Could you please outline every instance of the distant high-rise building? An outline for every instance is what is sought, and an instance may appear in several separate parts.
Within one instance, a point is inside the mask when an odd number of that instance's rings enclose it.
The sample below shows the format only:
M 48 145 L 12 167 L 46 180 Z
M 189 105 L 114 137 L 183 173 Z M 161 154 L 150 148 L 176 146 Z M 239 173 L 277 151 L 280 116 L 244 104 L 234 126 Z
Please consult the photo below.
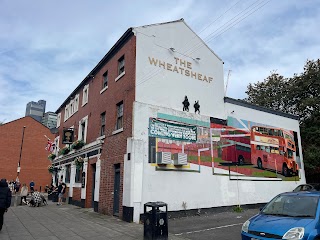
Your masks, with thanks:
M 46 105 L 46 101 L 44 100 L 39 100 L 38 102 L 34 102 L 34 101 L 29 102 L 26 106 L 26 112 L 25 116 L 30 116 L 39 122 L 41 122 L 45 112 Z
M 49 129 L 56 128 L 57 122 L 57 114 L 53 112 L 46 112 L 42 118 L 42 124 L 49 128 Z

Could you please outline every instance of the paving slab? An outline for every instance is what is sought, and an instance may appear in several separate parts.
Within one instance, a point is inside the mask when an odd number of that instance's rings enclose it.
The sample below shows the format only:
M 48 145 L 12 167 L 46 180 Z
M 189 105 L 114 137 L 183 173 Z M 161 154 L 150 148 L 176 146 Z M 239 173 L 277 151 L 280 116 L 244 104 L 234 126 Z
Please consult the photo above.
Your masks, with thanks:
M 48 205 L 40 207 L 19 206 L 10 208 L 4 217 L 4 225 L 2 231 L 0 231 L 0 240 L 81 240 L 119 239 L 124 240 L 130 240 L 143 239 L 143 224 L 129 223 L 125 222 L 115 217 L 100 214 L 95 212 L 91 209 L 86 209 L 67 204 L 58 207 L 55 203 L 48 201 Z M 169 240 L 173 240 L 186 239 L 169 234 Z

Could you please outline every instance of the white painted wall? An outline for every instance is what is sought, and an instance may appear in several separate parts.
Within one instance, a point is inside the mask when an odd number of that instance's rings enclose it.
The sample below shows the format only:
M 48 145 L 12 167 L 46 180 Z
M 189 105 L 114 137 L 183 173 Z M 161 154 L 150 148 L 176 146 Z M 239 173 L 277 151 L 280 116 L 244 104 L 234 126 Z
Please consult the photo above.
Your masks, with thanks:
M 82 188 L 82 182 L 81 185 L 81 199 L 86 199 L 86 190 L 88 178 L 88 161 L 89 159 L 87 158 L 82 159 L 84 160 L 83 165 L 83 170 L 82 170 L 85 174 L 85 186 L 86 187 Z M 82 174 L 81 176 L 81 182 L 82 180 Z
M 123 202 L 125 206 L 130 206 L 134 207 L 134 221 L 139 222 L 139 213 L 143 213 L 143 204 L 150 201 L 162 201 L 168 203 L 168 211 L 183 210 L 182 203 L 186 201 L 187 209 L 192 209 L 243 204 L 263 203 L 268 201 L 277 194 L 286 191 L 293 190 L 297 185 L 305 182 L 304 178 L 298 182 L 290 181 L 231 181 L 228 176 L 221 176 L 213 175 L 210 167 L 201 166 L 201 173 L 189 172 L 161 171 L 156 171 L 154 166 L 148 163 L 148 126 L 150 117 L 157 117 L 157 112 L 204 121 L 209 121 L 209 117 L 195 114 L 178 111 L 172 109 L 135 102 L 134 105 L 134 111 L 133 138 L 128 141 L 132 152 L 132 157 L 130 161 L 125 160 L 124 185 L 124 197 Z M 277 126 L 298 131 L 298 123 L 292 120 L 251 110 L 240 109 L 230 109 L 230 106 L 226 105 L 227 112 L 234 110 L 235 115 L 239 111 L 240 116 L 245 119 L 251 119 L 260 122 L 263 120 L 267 123 L 273 123 Z M 218 107 L 218 104 L 212 104 L 212 108 Z M 192 167 L 196 168 L 199 166 L 193 165 Z
M 134 32 L 137 40 L 136 47 L 136 101 L 171 108 L 177 110 L 182 111 L 183 107 L 182 103 L 186 94 L 190 103 L 190 112 L 194 112 L 193 105 L 195 101 L 199 100 L 201 115 L 222 117 L 223 109 L 224 82 L 223 79 L 223 63 L 183 21 L 179 21 L 174 23 L 153 25 L 134 28 Z M 179 73 L 168 70 L 168 65 L 164 68 L 150 64 L 149 57 L 168 63 L 172 65 L 171 69 L 177 66 Z M 210 83 L 187 76 L 185 69 L 202 74 L 201 80 L 205 76 L 214 78 Z M 184 64 L 176 63 L 175 57 L 181 59 L 186 62 Z M 193 60 L 200 57 L 199 61 Z M 174 47 L 175 51 L 169 49 Z M 179 69 L 180 66 L 184 70 Z M 214 103 L 215 107 L 211 107 Z
M 94 201 L 99 202 L 99 198 L 100 184 L 101 167 L 101 163 L 100 156 L 101 156 L 99 153 L 98 158 L 98 159 L 96 163 L 96 167 L 95 180 L 95 188 L 94 197 Z

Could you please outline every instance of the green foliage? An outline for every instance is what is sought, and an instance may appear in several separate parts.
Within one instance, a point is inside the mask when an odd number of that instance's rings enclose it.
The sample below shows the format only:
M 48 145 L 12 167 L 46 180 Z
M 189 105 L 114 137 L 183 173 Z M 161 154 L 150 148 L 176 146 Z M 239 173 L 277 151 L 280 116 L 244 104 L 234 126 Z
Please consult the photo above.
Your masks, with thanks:
M 286 79 L 282 76 L 274 72 L 269 76 L 262 82 L 258 82 L 254 84 L 250 83 L 248 87 L 246 92 L 248 96 L 245 100 L 251 103 L 268 108 L 280 111 L 286 112 L 290 111 L 286 105 L 287 100 L 286 97 L 288 89 L 287 90 L 288 83 L 288 79 Z
M 75 161 L 75 165 L 77 169 L 82 169 L 83 165 L 83 158 L 81 157 L 77 157 L 73 160 Z
M 60 148 L 59 155 L 65 155 L 69 153 L 70 151 L 69 147 L 65 147 L 61 149 Z
M 82 148 L 85 144 L 85 142 L 81 140 L 78 140 L 72 143 L 74 144 L 71 145 L 71 149 L 77 149 L 75 150 Z
M 53 160 L 56 158 L 56 155 L 52 153 L 48 155 L 48 159 L 52 161 Z
M 290 78 L 286 78 L 274 72 L 262 82 L 258 82 L 254 84 L 249 84 L 246 92 L 248 96 L 245 100 L 249 102 L 257 105 L 292 114 L 299 116 L 300 122 L 300 128 L 304 160 L 305 168 L 307 172 L 320 170 L 320 97 L 320 59 L 316 60 L 307 60 L 304 70 L 301 74 L 296 74 Z
M 236 205 L 238 206 L 234 206 L 233 209 L 234 212 L 238 212 L 239 213 L 243 211 L 243 210 L 240 205 Z
M 49 165 L 48 168 L 49 173 L 53 173 L 54 171 L 54 166 L 53 165 Z

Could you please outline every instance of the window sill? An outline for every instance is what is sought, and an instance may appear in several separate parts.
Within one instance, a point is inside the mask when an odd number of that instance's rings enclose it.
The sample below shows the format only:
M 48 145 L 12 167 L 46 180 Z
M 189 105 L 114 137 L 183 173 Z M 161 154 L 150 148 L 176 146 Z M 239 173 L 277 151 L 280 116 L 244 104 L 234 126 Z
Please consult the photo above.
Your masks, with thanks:
M 105 135 L 98 137 L 97 140 L 101 140 L 105 139 Z
M 84 107 L 88 102 L 89 101 L 82 103 L 82 107 Z
M 117 133 L 123 132 L 123 128 L 121 128 L 112 132 L 112 135 L 119 134 Z
M 121 73 L 115 80 L 116 81 L 117 81 L 122 77 L 125 75 L 125 71 Z
M 100 93 L 101 94 L 108 89 L 108 86 L 107 86 L 101 90 Z
M 82 183 L 80 182 L 75 182 L 73 185 L 73 187 L 80 188 L 82 187 Z

